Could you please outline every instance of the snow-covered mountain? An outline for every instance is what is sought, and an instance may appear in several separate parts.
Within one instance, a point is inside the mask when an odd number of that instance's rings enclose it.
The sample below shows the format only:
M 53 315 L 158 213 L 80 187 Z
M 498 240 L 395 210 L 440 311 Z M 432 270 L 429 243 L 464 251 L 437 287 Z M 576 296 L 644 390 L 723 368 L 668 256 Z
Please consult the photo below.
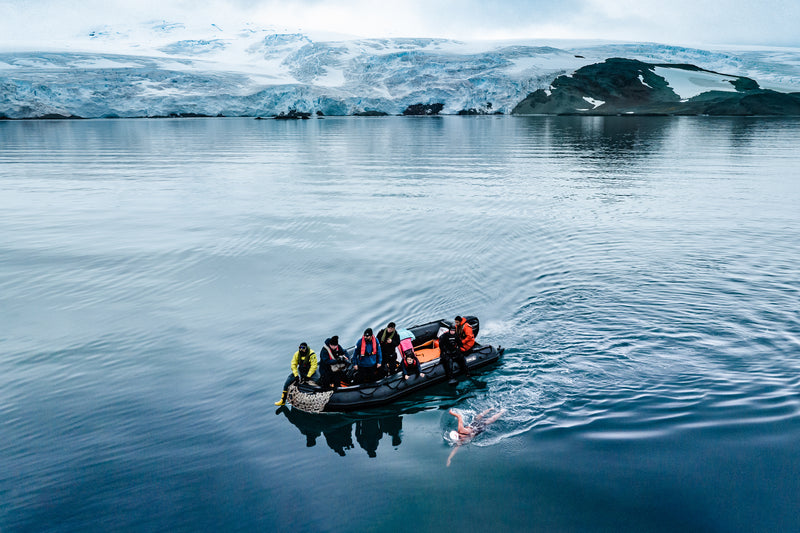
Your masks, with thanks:
M 398 114 L 413 104 L 443 104 L 442 112 L 452 114 L 467 110 L 482 113 L 508 113 L 530 93 L 547 88 L 556 77 L 615 56 L 656 63 L 687 63 L 718 72 L 756 79 L 762 87 L 785 91 L 800 91 L 800 50 L 708 50 L 651 44 L 507 42 L 463 42 L 440 39 L 321 39 L 298 33 L 282 33 L 250 26 L 232 31 L 212 25 L 198 31 L 177 23 L 161 22 L 126 28 L 94 28 L 70 43 L 43 43 L 36 47 L 0 45 L 0 117 L 27 118 L 54 116 L 103 117 L 140 117 L 179 115 L 268 116 L 292 110 L 338 116 L 370 111 Z

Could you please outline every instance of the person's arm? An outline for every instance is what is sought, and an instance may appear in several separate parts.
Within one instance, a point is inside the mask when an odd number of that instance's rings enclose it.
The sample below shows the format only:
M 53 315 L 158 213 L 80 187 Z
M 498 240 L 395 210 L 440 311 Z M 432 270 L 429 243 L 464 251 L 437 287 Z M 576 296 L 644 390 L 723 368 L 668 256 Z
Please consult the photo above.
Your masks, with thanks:
M 376 355 L 376 359 L 377 367 L 380 367 L 382 363 L 382 353 L 381 346 L 379 342 L 375 342 L 377 351 Z
M 460 443 L 457 443 L 452 450 L 448 457 L 446 464 L 447 467 L 449 467 L 453 458 L 459 449 L 460 447 Z
M 465 322 L 462 334 L 462 346 L 465 350 L 469 350 L 474 346 L 475 340 L 473 331 L 470 325 Z
M 311 379 L 317 370 L 318 366 L 317 355 L 314 351 L 309 349 L 310 368 L 307 377 Z
M 465 429 L 463 423 L 463 419 L 461 414 L 456 412 L 455 412 L 451 409 L 450 411 L 449 409 L 449 414 L 453 415 L 457 419 L 458 423 L 458 431 L 460 435 Z
M 356 343 L 354 350 L 353 357 L 352 355 L 352 360 L 354 367 L 355 370 L 358 370 L 358 368 L 360 361 L 360 350 L 361 340 L 359 339 Z
M 299 352 L 295 352 L 292 359 L 291 364 L 291 368 L 292 374 L 296 377 L 300 376 L 299 375 L 298 368 L 298 364 Z
M 318 360 L 318 365 L 321 373 L 327 373 L 330 369 L 330 365 L 334 362 L 331 358 L 331 352 L 328 351 L 326 345 L 323 346 L 319 353 Z

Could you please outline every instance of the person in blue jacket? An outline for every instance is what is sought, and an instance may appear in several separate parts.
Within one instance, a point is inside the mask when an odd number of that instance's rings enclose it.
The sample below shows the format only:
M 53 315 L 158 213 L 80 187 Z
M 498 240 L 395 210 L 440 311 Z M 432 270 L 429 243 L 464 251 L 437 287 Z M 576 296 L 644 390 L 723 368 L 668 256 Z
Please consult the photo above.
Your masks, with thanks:
M 352 358 L 353 367 L 356 372 L 356 381 L 360 383 L 375 381 L 382 365 L 382 356 L 380 344 L 374 336 L 371 328 L 367 328 L 364 332 L 362 338 L 357 341 Z

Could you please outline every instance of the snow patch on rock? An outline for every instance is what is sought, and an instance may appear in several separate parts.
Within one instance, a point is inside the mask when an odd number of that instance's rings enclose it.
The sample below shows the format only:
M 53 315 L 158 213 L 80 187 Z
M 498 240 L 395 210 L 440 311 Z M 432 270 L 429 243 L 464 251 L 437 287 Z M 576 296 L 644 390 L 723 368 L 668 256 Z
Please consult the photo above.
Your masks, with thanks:
M 654 67 L 655 74 L 665 79 L 670 88 L 683 100 L 687 100 L 708 91 L 715 91 L 736 92 L 734 85 L 736 78 L 713 73 L 674 68 L 658 67 Z
M 600 106 L 606 103 L 604 102 L 606 101 L 597 100 L 593 98 L 584 95 L 583 99 L 591 105 L 593 106 L 592 109 L 595 109 Z

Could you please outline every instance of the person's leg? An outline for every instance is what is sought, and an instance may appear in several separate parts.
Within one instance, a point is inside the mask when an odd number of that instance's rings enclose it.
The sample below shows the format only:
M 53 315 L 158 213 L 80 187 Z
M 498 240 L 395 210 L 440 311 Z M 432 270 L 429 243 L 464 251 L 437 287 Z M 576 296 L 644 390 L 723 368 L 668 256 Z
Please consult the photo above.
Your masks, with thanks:
M 459 367 L 459 371 L 469 376 L 470 373 L 466 361 L 466 352 L 459 351 L 456 356 L 456 361 Z
M 448 380 L 453 380 L 453 374 L 451 362 L 449 354 L 442 354 L 440 357 L 440 361 L 445 370 L 445 374 Z
M 359 383 L 367 383 L 372 382 L 376 380 L 376 375 L 377 367 L 365 367 L 361 366 L 359 370 Z
M 281 399 L 274 404 L 280 406 L 285 405 L 285 403 L 289 386 L 298 378 L 292 374 L 289 374 L 284 384 Z
M 474 419 L 475 422 L 479 421 L 485 416 L 492 411 L 492 408 L 489 408 L 475 416 Z
M 489 425 L 497 420 L 505 413 L 505 409 L 503 409 L 498 412 L 486 420 L 485 425 Z
M 320 367 L 320 377 L 317 381 L 318 385 L 323 389 L 327 389 L 331 386 L 332 378 L 332 373 L 329 369 L 325 369 L 325 367 Z

